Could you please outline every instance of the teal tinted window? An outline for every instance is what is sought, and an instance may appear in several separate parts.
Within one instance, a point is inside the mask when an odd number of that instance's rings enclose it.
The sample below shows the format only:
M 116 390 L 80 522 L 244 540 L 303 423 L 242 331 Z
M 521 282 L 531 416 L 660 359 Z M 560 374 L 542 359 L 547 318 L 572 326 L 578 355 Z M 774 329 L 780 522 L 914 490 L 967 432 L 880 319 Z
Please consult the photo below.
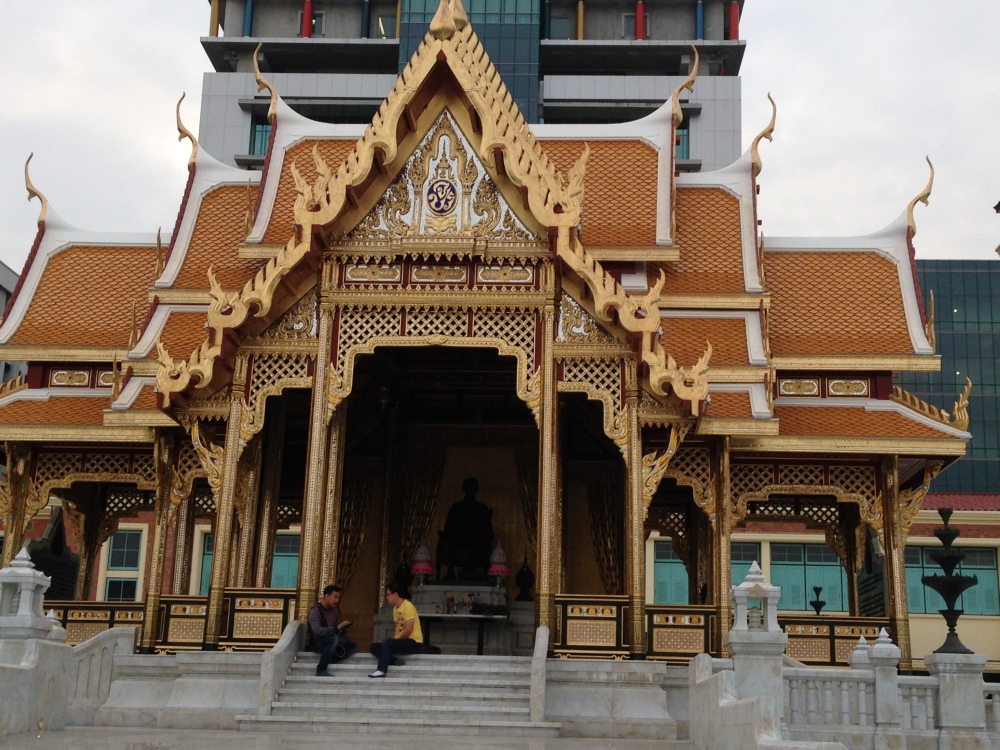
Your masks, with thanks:
M 213 534 L 210 533 L 205 535 L 204 540 L 201 578 L 199 594 L 203 596 L 207 595 L 211 579 L 211 575 L 213 556 L 213 545 L 214 543 Z
M 111 536 L 110 543 L 108 565 L 108 570 L 121 570 L 138 571 L 140 559 L 142 533 L 139 529 L 130 531 L 120 531 Z
M 682 561 L 673 549 L 672 542 L 668 540 L 654 541 L 654 604 L 689 604 L 689 580 L 687 571 Z
M 977 585 L 963 593 L 956 603 L 956 607 L 971 615 L 1000 615 L 1000 588 L 998 576 L 996 550 L 992 548 L 963 548 L 967 556 L 955 572 L 967 575 L 975 575 L 979 581 Z M 921 578 L 925 575 L 943 575 L 943 571 L 930 557 L 931 552 L 939 547 L 907 546 L 905 552 L 905 565 L 908 605 L 910 613 L 935 613 L 946 607 L 943 599 L 933 590 L 923 585 Z
M 295 588 L 297 583 L 300 537 L 296 535 L 287 535 L 283 534 L 277 536 L 275 540 L 275 548 L 272 566 L 271 588 Z
M 137 579 L 108 578 L 106 581 L 105 600 L 113 602 L 135 601 L 137 592 Z
M 759 543 L 743 542 L 733 542 L 731 545 L 731 580 L 734 586 L 741 583 L 745 578 L 750 569 L 751 564 L 756 561 L 758 565 L 761 558 Z
M 823 544 L 784 544 L 772 543 L 770 547 L 771 557 L 771 584 L 781 587 L 780 610 L 806 611 L 812 609 L 809 602 L 816 600 L 815 587 L 822 587 L 819 599 L 826 602 L 823 611 L 849 612 L 846 572 L 836 554 Z

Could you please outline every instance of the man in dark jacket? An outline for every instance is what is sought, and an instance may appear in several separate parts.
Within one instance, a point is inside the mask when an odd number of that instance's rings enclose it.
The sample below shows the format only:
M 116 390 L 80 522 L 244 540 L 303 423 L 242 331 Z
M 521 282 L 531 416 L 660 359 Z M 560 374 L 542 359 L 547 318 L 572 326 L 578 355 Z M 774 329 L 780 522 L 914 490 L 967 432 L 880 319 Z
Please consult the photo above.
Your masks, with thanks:
M 345 658 L 356 651 L 357 645 L 343 638 L 343 632 L 352 622 L 348 620 L 341 620 L 340 610 L 341 588 L 335 585 L 328 585 L 323 592 L 323 596 L 318 603 L 311 608 L 308 614 L 308 625 L 311 633 L 313 649 L 320 654 L 316 675 L 327 677 L 331 676 L 327 670 L 330 663 Z

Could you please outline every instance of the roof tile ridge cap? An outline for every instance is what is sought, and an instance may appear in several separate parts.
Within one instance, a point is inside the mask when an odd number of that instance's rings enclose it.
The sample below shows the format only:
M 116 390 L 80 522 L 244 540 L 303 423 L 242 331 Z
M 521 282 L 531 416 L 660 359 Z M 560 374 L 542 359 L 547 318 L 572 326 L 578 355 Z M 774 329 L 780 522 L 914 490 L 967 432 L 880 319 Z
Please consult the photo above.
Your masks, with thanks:
M 197 170 L 197 164 L 192 164 L 188 169 L 188 176 L 182 196 L 174 226 L 167 249 L 163 259 L 163 273 L 168 267 L 175 248 L 175 244 L 180 233 L 180 229 L 187 211 L 190 206 L 190 200 Z
M 35 261 L 45 233 L 46 225 L 45 220 L 38 222 L 35 238 L 20 274 L 0 317 L 0 327 L 1 329 L 11 312 L 15 303 L 18 299 L 28 274 L 28 273 Z

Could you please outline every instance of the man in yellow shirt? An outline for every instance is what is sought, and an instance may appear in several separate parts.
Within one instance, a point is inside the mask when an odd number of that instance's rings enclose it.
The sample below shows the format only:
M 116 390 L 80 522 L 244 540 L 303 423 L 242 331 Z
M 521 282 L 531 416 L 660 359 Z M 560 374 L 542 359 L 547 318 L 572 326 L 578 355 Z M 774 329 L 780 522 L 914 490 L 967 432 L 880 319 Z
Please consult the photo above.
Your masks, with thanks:
M 372 678 L 385 678 L 390 664 L 399 666 L 405 663 L 395 655 L 420 653 L 424 651 L 423 636 L 416 607 L 402 595 L 403 588 L 393 581 L 386 589 L 386 600 L 393 608 L 393 617 L 395 625 L 394 636 L 379 643 L 372 643 L 371 653 L 379 659 L 377 669 L 368 676 Z

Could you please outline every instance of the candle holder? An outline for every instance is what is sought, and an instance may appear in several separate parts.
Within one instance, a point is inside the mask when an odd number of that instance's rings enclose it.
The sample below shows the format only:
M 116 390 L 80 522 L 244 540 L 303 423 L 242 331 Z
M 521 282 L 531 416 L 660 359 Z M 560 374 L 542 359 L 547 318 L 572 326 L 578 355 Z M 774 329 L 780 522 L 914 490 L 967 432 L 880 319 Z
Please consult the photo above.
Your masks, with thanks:
M 942 543 L 942 547 L 929 552 L 929 557 L 942 568 L 944 575 L 922 576 L 921 580 L 924 585 L 938 593 L 945 602 L 946 608 L 939 611 L 948 626 L 948 633 L 944 642 L 934 653 L 969 654 L 974 653 L 960 641 L 956 631 L 957 620 L 965 611 L 954 607 L 961 593 L 978 584 L 978 576 L 968 576 L 954 573 L 955 569 L 966 556 L 964 550 L 952 546 L 953 542 L 960 534 L 960 530 L 951 528 L 949 523 L 953 510 L 949 508 L 943 508 L 938 511 L 945 526 L 935 529 L 934 534 Z

